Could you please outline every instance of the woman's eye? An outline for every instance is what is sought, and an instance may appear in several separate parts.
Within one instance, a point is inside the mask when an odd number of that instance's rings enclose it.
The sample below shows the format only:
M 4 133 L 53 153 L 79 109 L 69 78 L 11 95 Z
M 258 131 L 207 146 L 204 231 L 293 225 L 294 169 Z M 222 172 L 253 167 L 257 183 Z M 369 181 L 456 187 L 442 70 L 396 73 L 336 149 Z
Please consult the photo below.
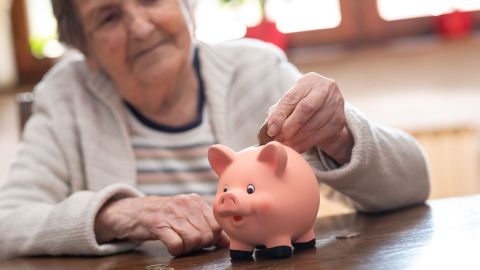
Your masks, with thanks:
M 225 185 L 223 191 L 226 192 L 228 191 L 228 187 L 229 186 Z
M 144 5 L 151 5 L 155 4 L 161 0 L 140 0 L 140 2 Z
M 103 18 L 102 18 L 100 23 L 103 25 L 111 22 L 115 21 L 116 17 L 117 19 L 116 15 L 112 14 L 107 16 L 106 16 Z
M 103 26 L 106 25 L 111 24 L 119 20 L 120 16 L 121 15 L 117 12 L 110 12 L 101 16 L 99 20 L 99 26 Z
M 251 184 L 250 183 L 247 187 L 247 193 L 250 194 L 254 193 L 255 189 L 255 187 Z

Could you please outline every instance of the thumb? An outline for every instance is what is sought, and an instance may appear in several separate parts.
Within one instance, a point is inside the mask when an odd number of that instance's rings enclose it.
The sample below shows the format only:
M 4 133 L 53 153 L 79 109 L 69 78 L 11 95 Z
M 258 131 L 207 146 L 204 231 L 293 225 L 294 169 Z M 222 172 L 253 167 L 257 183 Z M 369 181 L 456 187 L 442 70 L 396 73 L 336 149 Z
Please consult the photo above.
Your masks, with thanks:
M 294 110 L 298 102 L 304 97 L 300 95 L 301 94 L 291 90 L 285 94 L 276 105 L 270 112 L 267 120 L 268 128 L 267 132 L 269 136 L 274 137 L 279 134 L 282 126 L 285 121 L 288 117 Z

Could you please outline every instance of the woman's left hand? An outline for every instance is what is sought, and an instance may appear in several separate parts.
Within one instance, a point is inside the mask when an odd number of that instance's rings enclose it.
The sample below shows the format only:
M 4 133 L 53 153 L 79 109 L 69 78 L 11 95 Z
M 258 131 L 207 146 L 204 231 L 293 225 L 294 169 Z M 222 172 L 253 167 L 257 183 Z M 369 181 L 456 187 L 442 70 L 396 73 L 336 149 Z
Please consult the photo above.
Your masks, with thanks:
M 317 146 L 331 158 L 341 165 L 350 161 L 354 141 L 351 132 L 347 126 L 344 107 L 345 101 L 335 81 L 327 78 L 315 73 L 309 73 L 300 78 L 296 83 L 270 110 L 267 120 L 268 128 L 267 133 L 276 140 L 291 147 L 301 154 L 312 147 Z

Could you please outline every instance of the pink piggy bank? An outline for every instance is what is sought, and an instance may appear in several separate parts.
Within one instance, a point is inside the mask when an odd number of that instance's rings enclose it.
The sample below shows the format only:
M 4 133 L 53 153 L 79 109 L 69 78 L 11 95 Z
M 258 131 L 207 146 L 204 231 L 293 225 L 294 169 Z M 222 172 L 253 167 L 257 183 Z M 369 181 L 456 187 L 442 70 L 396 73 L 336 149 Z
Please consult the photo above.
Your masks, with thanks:
M 315 237 L 313 228 L 320 202 L 318 184 L 312 169 L 302 156 L 292 149 L 276 141 L 273 141 L 263 146 L 251 147 L 237 153 L 223 145 L 214 145 L 209 148 L 208 157 L 210 164 L 220 178 L 213 207 L 214 216 L 221 227 L 230 236 L 230 255 L 232 259 L 251 258 L 255 248 L 265 249 L 266 254 L 270 257 L 275 258 L 291 257 L 292 251 L 292 244 L 295 249 L 311 248 L 315 246 Z

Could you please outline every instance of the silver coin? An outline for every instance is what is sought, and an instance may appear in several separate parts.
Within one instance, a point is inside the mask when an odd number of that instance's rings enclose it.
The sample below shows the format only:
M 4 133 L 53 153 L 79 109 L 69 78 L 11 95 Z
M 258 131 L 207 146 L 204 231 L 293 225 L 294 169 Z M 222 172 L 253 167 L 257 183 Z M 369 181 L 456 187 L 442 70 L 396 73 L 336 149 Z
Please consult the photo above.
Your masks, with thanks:
M 344 231 L 339 233 L 335 236 L 337 239 L 345 239 L 354 238 L 360 236 L 360 233 L 358 232 L 348 231 Z
M 145 267 L 146 270 L 174 270 L 174 268 L 169 266 L 166 264 L 157 264 L 153 265 L 150 265 Z

